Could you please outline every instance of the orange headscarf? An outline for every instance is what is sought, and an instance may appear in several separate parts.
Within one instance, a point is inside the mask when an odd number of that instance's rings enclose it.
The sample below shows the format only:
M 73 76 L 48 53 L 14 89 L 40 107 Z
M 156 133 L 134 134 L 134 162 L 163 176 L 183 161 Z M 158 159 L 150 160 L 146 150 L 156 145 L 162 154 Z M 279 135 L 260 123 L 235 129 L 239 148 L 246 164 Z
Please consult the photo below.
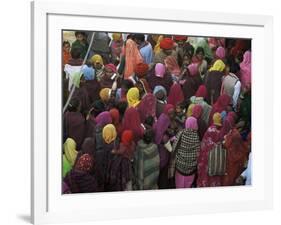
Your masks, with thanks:
M 126 41 L 125 52 L 125 64 L 124 79 L 128 79 L 131 75 L 133 75 L 137 64 L 143 63 L 143 59 L 138 49 L 137 44 L 132 40 L 130 39 Z

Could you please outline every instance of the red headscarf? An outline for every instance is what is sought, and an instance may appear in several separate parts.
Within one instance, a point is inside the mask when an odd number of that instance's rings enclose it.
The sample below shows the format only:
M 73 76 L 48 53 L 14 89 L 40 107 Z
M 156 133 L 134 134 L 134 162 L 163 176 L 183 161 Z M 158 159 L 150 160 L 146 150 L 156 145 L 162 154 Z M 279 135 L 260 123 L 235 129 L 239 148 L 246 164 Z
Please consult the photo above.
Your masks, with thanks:
M 179 103 L 182 103 L 180 102 L 184 101 L 184 93 L 183 95 L 182 89 L 180 85 L 181 84 L 175 83 L 171 86 L 171 87 L 168 98 L 167 99 L 167 103 L 170 104 L 171 104 L 175 106 Z
M 183 35 L 176 35 L 172 37 L 174 38 L 173 39 L 176 41 L 187 41 L 188 37 Z
M 163 39 L 160 43 L 160 47 L 161 49 L 165 49 L 168 50 L 173 49 L 174 45 L 174 41 L 170 38 L 163 38 Z
M 141 122 L 144 123 L 145 119 L 149 116 L 155 117 L 156 115 L 156 98 L 153 94 L 149 93 L 145 95 L 141 101 L 138 107 L 138 111 L 140 116 Z
M 141 126 L 141 122 L 139 114 L 136 108 L 132 107 L 130 107 L 126 109 L 123 120 L 123 130 L 124 130 L 128 129 L 133 131 L 134 135 L 134 139 L 136 142 L 141 138 L 142 138 L 144 131 L 143 127 Z
M 122 125 L 120 123 L 120 115 L 119 111 L 115 108 L 111 108 L 109 112 L 111 116 L 113 125 L 114 125 L 117 131 L 118 135 L 121 135 L 122 129 Z
M 231 97 L 228 95 L 224 94 L 220 96 L 219 97 L 215 103 L 213 105 L 212 110 L 209 117 L 209 123 L 212 124 L 212 120 L 214 113 L 218 112 L 219 113 L 223 112 L 221 111 L 226 111 L 227 107 L 231 102 Z
M 116 73 L 117 70 L 115 65 L 111 63 L 106 65 L 105 64 L 105 68 L 109 68 L 108 69 L 112 70 L 112 72 Z
M 133 134 L 132 130 L 124 130 L 122 134 L 121 141 L 123 144 L 128 146 L 129 145 L 132 143 L 134 135 Z
M 207 90 L 205 85 L 200 85 L 195 95 L 197 97 L 203 97 L 205 99 L 207 96 Z
M 175 107 L 171 104 L 166 104 L 164 107 L 163 113 L 167 115 L 170 110 L 175 109 Z
M 175 57 L 173 56 L 167 56 L 164 61 L 166 67 L 169 72 L 174 75 L 179 76 L 181 72 L 180 68 Z
M 134 71 L 136 75 L 138 78 L 142 78 L 146 76 L 148 72 L 149 67 L 148 64 L 144 63 L 140 63 L 138 64 L 137 64 Z
M 203 107 L 201 105 L 197 104 L 196 104 L 193 109 L 192 112 L 192 116 L 196 118 L 197 119 L 199 119 L 201 116 L 203 111 Z

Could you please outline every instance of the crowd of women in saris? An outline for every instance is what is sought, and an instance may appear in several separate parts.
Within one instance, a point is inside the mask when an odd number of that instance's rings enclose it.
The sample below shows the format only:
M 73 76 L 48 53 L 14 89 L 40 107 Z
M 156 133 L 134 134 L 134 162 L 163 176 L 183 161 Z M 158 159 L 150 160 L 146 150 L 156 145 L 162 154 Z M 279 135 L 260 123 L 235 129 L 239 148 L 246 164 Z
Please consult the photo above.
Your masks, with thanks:
M 63 41 L 63 101 L 68 104 L 63 116 L 63 193 L 77 193 L 178 188 L 228 186 L 250 184 L 251 180 L 250 155 L 251 146 L 251 44 L 250 40 L 219 38 L 200 38 L 172 35 L 153 35 L 113 33 L 112 35 L 102 32 L 85 32 L 75 31 L 76 40 L 71 44 L 67 41 Z M 210 152 L 219 145 L 226 150 L 224 174 L 215 175 L 210 174 Z M 89 41 L 93 34 L 93 42 L 89 47 Z M 75 86 L 73 95 L 69 94 Z

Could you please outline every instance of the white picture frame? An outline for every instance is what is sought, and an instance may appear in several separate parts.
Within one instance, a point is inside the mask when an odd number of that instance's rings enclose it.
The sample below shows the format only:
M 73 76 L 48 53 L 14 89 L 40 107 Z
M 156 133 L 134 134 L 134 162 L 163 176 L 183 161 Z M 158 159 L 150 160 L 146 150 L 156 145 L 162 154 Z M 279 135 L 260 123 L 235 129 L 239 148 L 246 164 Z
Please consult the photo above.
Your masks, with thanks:
M 31 201 L 32 223 L 37 224 L 127 218 L 186 215 L 192 213 L 204 213 L 264 209 L 273 208 L 273 110 L 272 17 L 268 16 L 252 15 L 227 14 L 211 12 L 192 12 L 184 10 L 174 10 L 128 7 L 112 7 L 108 5 L 99 5 L 88 3 L 34 1 L 32 5 L 32 94 L 32 177 L 32 197 Z M 216 188 L 203 188 L 184 190 L 173 190 L 115 193 L 102 193 L 71 195 L 61 195 L 61 135 L 61 117 L 62 113 L 61 96 L 61 29 L 73 30 L 78 29 L 84 30 L 153 33 L 179 34 L 198 36 L 222 36 L 252 38 L 252 49 L 253 55 L 252 72 L 253 86 L 252 91 L 253 97 L 252 102 L 252 122 L 253 185 L 252 186 Z

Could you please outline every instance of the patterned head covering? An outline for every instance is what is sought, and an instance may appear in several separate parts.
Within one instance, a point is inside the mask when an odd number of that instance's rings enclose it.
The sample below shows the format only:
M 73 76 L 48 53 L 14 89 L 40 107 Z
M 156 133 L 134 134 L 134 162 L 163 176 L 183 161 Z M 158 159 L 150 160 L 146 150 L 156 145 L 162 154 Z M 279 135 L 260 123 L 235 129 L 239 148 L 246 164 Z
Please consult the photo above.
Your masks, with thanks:
M 89 155 L 91 154 L 86 153 L 84 154 L 80 157 L 79 158 L 77 161 L 76 166 L 75 164 L 75 169 L 78 170 L 86 172 L 89 172 L 93 167 L 93 158 Z

